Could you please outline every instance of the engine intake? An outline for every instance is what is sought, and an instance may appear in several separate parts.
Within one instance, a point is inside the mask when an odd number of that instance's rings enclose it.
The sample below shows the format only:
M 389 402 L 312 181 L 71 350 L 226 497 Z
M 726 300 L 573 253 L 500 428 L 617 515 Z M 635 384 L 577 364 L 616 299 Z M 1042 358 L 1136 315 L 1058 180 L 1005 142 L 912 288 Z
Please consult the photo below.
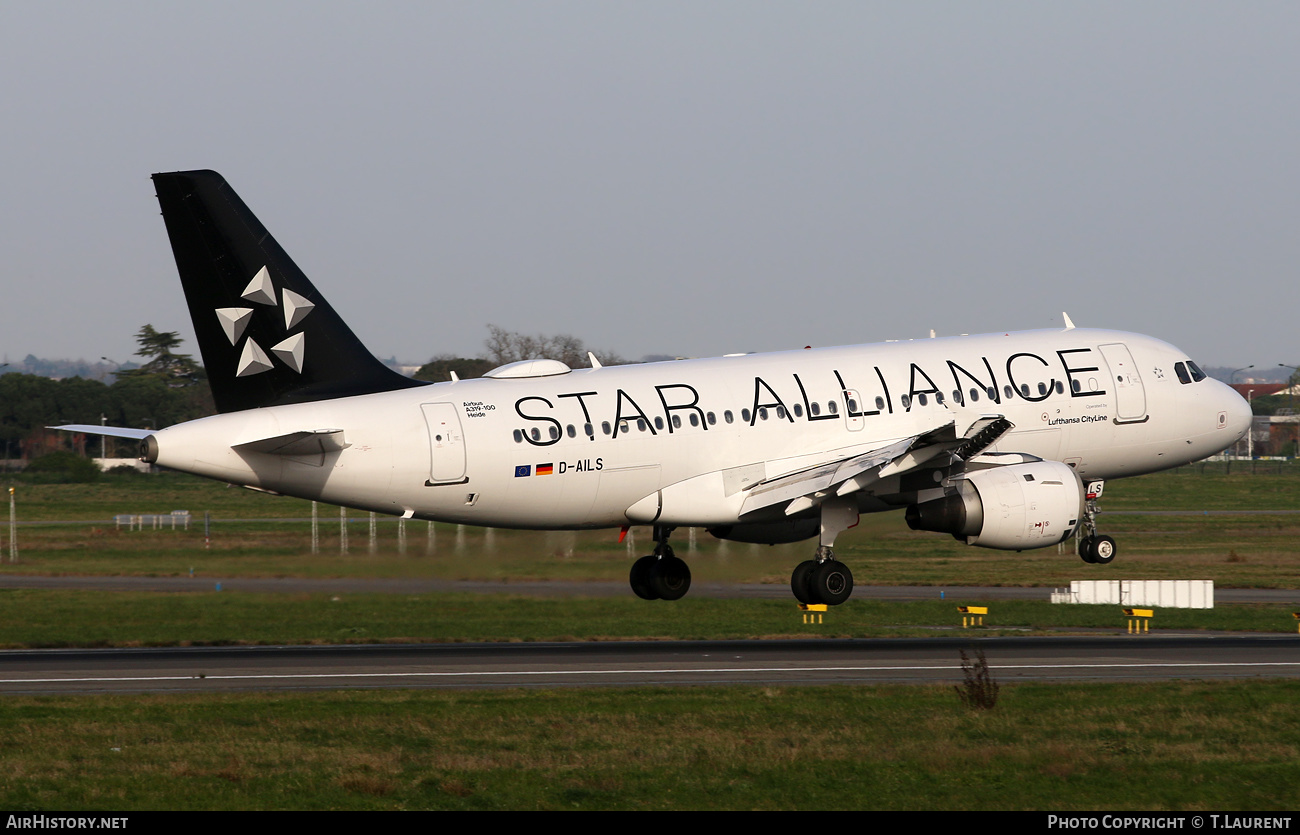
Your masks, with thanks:
M 956 477 L 949 493 L 942 498 L 909 506 L 904 517 L 911 529 L 948 533 L 970 545 L 1006 550 L 1023 550 L 1057 544 L 1072 535 L 1084 514 L 1085 491 L 1077 472 L 1062 462 L 1038 461 L 974 471 Z

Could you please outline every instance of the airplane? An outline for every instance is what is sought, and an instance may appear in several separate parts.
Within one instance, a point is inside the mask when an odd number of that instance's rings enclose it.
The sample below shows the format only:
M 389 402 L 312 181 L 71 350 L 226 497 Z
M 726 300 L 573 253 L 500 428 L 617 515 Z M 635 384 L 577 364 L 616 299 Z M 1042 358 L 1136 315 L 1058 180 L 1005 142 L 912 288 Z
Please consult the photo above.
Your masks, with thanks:
M 1245 436 L 1252 412 L 1239 393 L 1206 375 L 1183 351 L 1149 335 L 1075 327 L 1067 315 L 1062 328 L 603 367 L 593 354 L 586 369 L 539 357 L 504 365 L 479 378 L 429 384 L 404 377 L 377 361 L 218 172 L 199 170 L 152 175 L 218 414 L 157 430 L 71 424 L 57 429 L 138 439 L 145 462 L 250 488 L 403 517 L 490 527 L 566 530 L 652 526 L 655 548 L 630 566 L 629 585 L 642 599 L 678 600 L 690 588 L 690 569 L 668 543 L 675 527 L 704 527 L 717 538 L 750 543 L 785 543 L 817 538 L 816 551 L 792 570 L 791 591 L 800 603 L 838 605 L 849 599 L 855 580 L 833 550 L 838 535 L 857 524 L 861 513 L 901 510 L 911 529 L 947 533 L 972 546 L 1017 551 L 1054 545 L 1076 536 L 1078 553 L 1087 563 L 1110 564 L 1117 552 L 1115 540 L 1097 531 L 1098 504 L 1106 481 L 1173 468 L 1219 452 Z

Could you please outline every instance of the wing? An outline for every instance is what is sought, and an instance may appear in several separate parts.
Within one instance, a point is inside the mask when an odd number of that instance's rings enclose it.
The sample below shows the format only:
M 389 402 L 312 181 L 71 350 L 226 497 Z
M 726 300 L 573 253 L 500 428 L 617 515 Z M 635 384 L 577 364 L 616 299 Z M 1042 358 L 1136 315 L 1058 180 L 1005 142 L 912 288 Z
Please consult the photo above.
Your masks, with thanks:
M 741 516 L 786 502 L 785 515 L 792 515 L 816 506 L 826 499 L 859 491 L 884 478 L 906 472 L 925 464 L 947 466 L 969 460 L 984 451 L 1014 426 L 1003 415 L 984 415 L 972 423 L 962 435 L 957 434 L 955 420 L 874 450 L 762 481 L 752 487 L 742 506 Z

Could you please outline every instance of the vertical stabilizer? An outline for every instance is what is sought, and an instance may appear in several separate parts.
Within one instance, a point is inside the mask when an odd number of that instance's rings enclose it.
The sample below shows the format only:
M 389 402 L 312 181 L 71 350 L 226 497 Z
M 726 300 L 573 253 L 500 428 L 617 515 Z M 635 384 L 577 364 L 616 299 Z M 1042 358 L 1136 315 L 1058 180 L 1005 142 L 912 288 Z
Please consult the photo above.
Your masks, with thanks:
M 387 391 L 421 385 L 381 364 L 362 344 L 219 173 L 203 170 L 152 175 L 203 359 L 217 407 L 221 412 Z

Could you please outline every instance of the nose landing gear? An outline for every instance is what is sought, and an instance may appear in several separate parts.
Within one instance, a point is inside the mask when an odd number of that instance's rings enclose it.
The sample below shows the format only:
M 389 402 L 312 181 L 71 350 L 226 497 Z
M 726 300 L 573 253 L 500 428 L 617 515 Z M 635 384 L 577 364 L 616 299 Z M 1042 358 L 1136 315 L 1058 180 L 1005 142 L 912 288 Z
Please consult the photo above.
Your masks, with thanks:
M 1107 535 L 1097 534 L 1096 518 L 1099 512 L 1098 500 L 1101 496 L 1104 488 L 1104 481 L 1095 481 L 1087 484 L 1084 519 L 1082 525 L 1087 534 L 1079 539 L 1078 550 L 1081 559 L 1090 564 L 1108 564 L 1114 560 L 1117 552 L 1117 547 L 1114 539 Z

